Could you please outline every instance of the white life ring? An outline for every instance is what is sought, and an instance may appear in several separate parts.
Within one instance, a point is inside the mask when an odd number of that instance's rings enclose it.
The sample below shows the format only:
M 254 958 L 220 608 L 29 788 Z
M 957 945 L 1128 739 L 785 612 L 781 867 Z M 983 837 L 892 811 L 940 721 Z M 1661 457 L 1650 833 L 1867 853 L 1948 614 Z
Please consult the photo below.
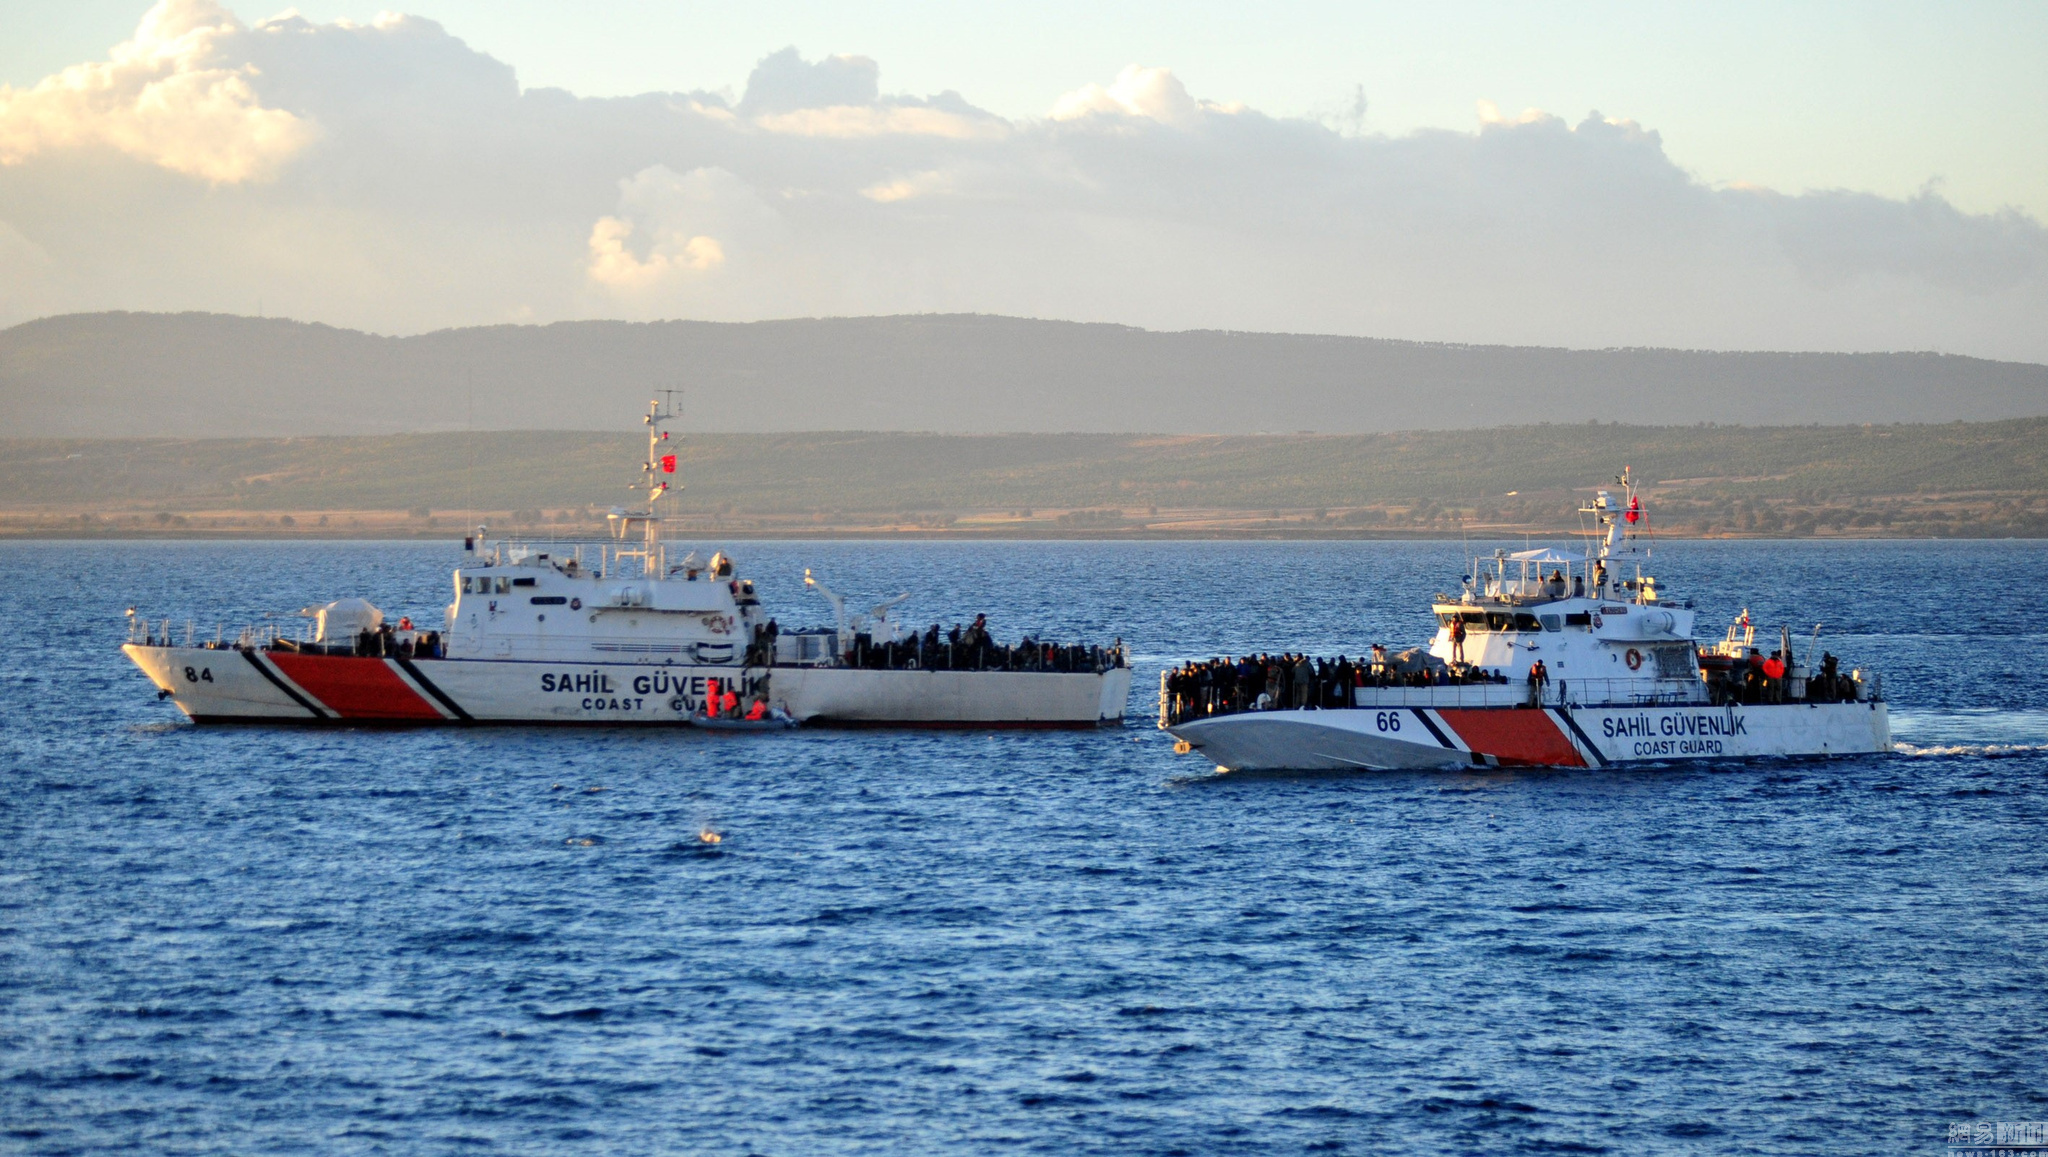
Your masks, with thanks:
M 1625 655 L 1625 661 L 1630 670 L 1640 670 L 1644 657 L 1636 648 L 1630 648 Z

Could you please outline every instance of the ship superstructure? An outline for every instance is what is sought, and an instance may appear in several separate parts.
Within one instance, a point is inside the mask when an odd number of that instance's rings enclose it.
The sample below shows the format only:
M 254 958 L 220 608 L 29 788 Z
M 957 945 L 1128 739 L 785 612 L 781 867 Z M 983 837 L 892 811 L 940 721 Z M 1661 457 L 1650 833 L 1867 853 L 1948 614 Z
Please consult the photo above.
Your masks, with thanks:
M 607 541 L 570 545 L 490 539 L 482 526 L 466 542 L 443 623 L 437 630 L 390 622 L 365 600 L 345 599 L 306 611 L 313 629 L 297 638 L 253 627 L 231 640 L 175 639 L 171 623 L 133 618 L 124 652 L 195 721 L 503 722 L 679 725 L 716 708 L 725 696 L 802 722 L 910 726 L 1077 726 L 1120 721 L 1130 682 L 1121 647 L 997 642 L 978 626 L 962 636 L 905 638 L 889 613 L 907 594 L 860 615 L 806 573 L 809 587 L 826 595 L 836 614 L 833 627 L 785 632 L 765 613 L 754 587 L 727 553 L 675 555 L 663 536 L 662 501 L 671 497 L 677 459 L 668 429 L 674 407 L 651 403 L 637 505 L 609 512 Z
M 1704 646 L 1695 641 L 1696 610 L 1690 600 L 1672 600 L 1645 569 L 1649 557 L 1643 501 L 1627 470 L 1580 511 L 1590 520 L 1591 549 L 1581 552 L 1543 548 L 1473 559 L 1458 591 L 1432 600 L 1437 629 L 1428 644 L 1397 654 L 1333 661 L 1265 656 L 1191 664 L 1162 676 L 1160 726 L 1223 769 L 1544 765 L 1583 766 L 1647 760 L 1886 753 L 1891 747 L 1886 703 L 1874 672 L 1841 672 L 1832 656 L 1799 655 L 1787 627 L 1761 641 L 1746 609 L 1722 641 Z

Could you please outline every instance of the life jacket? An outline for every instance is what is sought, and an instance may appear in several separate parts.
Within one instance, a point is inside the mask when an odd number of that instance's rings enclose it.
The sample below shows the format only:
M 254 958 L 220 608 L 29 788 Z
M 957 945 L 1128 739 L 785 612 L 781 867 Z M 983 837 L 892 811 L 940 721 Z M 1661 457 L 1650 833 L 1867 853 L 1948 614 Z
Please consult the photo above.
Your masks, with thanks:
M 756 700 L 746 713 L 746 719 L 750 721 L 757 721 L 765 717 L 768 712 L 767 706 L 764 701 Z
M 721 711 L 728 714 L 735 713 L 738 708 L 739 701 L 735 692 L 729 688 L 720 696 L 719 705 Z

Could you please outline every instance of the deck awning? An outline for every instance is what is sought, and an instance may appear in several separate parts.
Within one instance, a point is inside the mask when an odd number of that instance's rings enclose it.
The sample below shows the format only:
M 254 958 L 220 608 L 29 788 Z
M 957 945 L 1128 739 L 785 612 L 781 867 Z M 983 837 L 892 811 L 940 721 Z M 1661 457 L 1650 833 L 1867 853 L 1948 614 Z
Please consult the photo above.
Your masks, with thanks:
M 1541 548 L 1516 552 L 1507 557 L 1517 561 L 1544 564 L 1567 564 L 1583 562 L 1585 556 L 1552 548 Z

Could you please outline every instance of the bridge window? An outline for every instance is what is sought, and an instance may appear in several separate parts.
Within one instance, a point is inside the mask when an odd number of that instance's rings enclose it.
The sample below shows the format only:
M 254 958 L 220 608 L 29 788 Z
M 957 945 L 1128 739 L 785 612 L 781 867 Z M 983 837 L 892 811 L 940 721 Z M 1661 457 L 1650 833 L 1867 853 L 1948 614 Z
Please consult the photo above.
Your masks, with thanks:
M 1538 616 L 1544 630 L 1554 632 L 1562 630 L 1562 621 L 1560 616 L 1556 614 L 1547 614 Z

